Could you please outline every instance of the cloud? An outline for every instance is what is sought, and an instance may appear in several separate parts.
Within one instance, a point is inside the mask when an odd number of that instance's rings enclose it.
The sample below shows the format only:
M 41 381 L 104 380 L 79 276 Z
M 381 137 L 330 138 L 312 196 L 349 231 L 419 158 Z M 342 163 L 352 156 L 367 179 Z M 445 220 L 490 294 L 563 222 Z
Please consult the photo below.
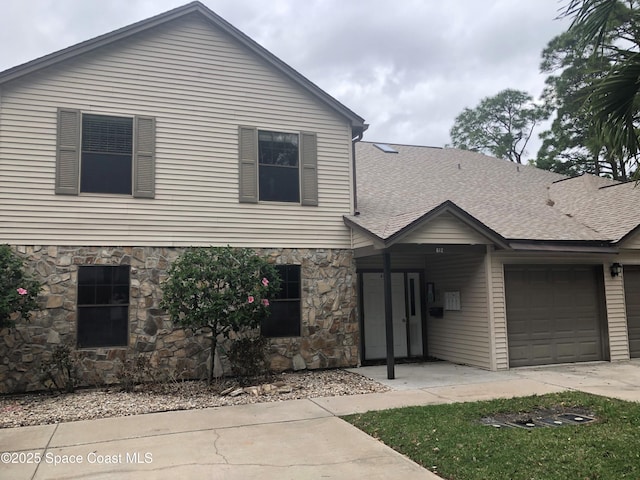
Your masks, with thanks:
M 438 0 L 270 0 L 203 0 L 206 5 L 371 123 L 366 139 L 410 144 L 443 145 L 449 142 L 449 131 L 457 114 L 465 107 L 474 107 L 484 97 L 493 95 L 506 88 L 524 89 L 536 97 L 541 93 L 544 77 L 539 72 L 540 53 L 551 38 L 567 28 L 569 22 L 554 20 L 560 6 L 556 0 L 460 0 L 445 2 Z M 184 4 L 178 0 L 9 0 L 5 0 L 0 21 L 0 45 L 4 45 L 0 61 L 0 71 L 5 69 Z

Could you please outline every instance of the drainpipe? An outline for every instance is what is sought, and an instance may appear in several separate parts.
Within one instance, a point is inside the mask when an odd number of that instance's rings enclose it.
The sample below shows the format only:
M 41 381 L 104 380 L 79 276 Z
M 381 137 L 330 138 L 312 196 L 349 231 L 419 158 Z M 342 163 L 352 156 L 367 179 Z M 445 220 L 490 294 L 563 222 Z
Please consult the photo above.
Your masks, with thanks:
M 359 215 L 357 204 L 357 190 L 356 167 L 356 143 L 362 140 L 364 131 L 364 129 L 359 131 L 358 135 L 352 139 L 352 166 L 353 188 L 353 200 L 354 204 L 353 207 L 354 215 Z

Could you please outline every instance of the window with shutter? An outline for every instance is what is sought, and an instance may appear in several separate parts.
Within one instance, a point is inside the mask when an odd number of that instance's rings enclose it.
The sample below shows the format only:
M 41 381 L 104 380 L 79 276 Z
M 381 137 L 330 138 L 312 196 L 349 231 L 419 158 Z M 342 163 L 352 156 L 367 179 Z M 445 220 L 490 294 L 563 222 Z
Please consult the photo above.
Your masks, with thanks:
M 155 119 L 151 117 L 125 117 L 91 114 L 83 114 L 78 110 L 60 108 L 58 112 L 58 128 L 55 190 L 57 194 L 76 195 L 80 192 L 91 193 L 133 194 L 134 197 L 151 198 L 155 197 Z
M 304 205 L 318 205 L 317 158 L 317 139 L 315 133 L 294 133 L 260 130 L 249 127 L 240 127 L 239 140 L 240 171 L 239 180 L 239 202 L 255 203 L 265 201 L 300 203 Z

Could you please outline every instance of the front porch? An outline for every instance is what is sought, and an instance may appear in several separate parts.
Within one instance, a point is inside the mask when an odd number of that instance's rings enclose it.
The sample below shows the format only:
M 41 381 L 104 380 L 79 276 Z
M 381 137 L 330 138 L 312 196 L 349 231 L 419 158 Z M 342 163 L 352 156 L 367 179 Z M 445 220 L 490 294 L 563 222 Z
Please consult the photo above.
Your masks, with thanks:
M 461 364 L 471 365 L 486 370 L 495 370 L 491 324 L 489 287 L 491 246 L 479 245 L 397 245 L 377 255 L 356 256 L 358 278 L 361 339 L 361 363 L 365 365 L 386 359 L 389 379 L 393 377 L 393 366 L 396 360 L 435 358 Z M 389 285 L 387 290 L 384 278 L 388 273 Z M 387 321 L 387 306 L 390 311 L 390 326 Z M 385 270 L 385 256 L 389 267 Z M 390 305 L 385 302 L 389 297 Z

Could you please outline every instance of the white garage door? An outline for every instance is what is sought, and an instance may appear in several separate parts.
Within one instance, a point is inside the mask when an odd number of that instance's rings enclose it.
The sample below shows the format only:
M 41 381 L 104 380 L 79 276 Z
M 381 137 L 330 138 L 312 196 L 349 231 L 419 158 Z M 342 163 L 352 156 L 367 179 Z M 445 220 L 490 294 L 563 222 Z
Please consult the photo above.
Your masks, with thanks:
M 604 356 L 602 329 L 602 289 L 598 280 L 602 275 L 602 269 L 591 266 L 561 265 L 506 265 L 505 270 L 505 281 L 510 367 L 601 360 Z

